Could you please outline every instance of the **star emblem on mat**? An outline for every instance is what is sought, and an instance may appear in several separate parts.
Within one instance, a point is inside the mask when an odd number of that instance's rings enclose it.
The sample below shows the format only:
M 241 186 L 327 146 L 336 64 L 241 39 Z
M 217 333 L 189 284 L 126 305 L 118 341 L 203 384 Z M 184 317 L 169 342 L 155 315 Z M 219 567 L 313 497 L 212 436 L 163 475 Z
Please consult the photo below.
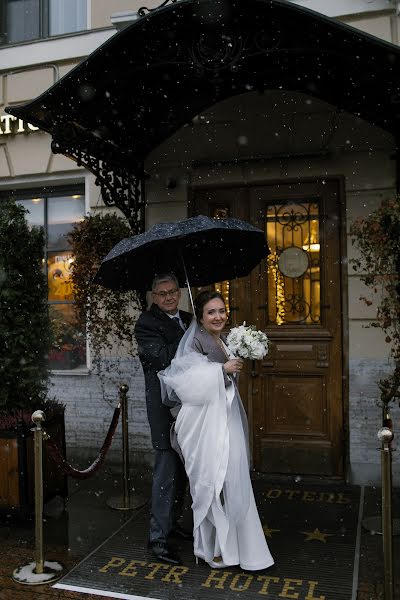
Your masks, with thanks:
M 317 528 L 315 528 L 314 531 L 310 532 L 304 532 L 306 531 L 299 532 L 307 536 L 305 540 L 303 541 L 310 541 L 314 540 L 319 541 L 326 543 L 327 541 L 327 537 L 334 535 L 334 534 L 323 533 Z
M 267 524 L 266 523 L 263 527 L 263 532 L 264 530 L 265 537 L 272 538 L 272 534 L 275 532 L 280 532 L 280 530 L 278 529 L 273 529 L 269 528 Z

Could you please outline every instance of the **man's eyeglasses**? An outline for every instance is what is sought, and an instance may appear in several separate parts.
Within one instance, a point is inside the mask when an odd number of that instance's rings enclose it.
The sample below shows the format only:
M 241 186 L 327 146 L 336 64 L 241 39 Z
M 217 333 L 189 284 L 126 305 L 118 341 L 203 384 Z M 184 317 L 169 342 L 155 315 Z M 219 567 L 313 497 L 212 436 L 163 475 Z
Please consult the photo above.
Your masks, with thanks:
M 176 288 L 172 290 L 163 291 L 156 293 L 158 292 L 154 292 L 152 293 L 159 296 L 162 298 L 166 298 L 169 296 L 174 296 L 179 292 L 179 288 Z

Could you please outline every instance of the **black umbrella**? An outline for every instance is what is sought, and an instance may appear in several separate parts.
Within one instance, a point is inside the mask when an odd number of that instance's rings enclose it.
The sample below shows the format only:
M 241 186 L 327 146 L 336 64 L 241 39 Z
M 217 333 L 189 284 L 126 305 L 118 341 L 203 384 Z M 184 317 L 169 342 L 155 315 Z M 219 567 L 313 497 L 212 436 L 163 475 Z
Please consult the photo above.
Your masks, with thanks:
M 247 275 L 269 252 L 264 233 L 260 230 L 246 222 L 234 218 L 214 219 L 202 215 L 177 222 L 158 223 L 147 232 L 124 239 L 115 246 L 103 260 L 93 282 L 114 290 L 150 290 L 154 275 L 169 272 L 175 273 L 181 286 L 187 286 L 190 293 L 190 285 L 198 287 Z

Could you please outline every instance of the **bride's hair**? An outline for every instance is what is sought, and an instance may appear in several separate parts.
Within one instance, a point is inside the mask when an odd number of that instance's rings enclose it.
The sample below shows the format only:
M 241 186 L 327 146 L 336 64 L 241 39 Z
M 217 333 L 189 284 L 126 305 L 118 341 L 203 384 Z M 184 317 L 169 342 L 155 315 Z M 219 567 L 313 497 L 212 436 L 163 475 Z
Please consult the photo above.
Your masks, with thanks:
M 194 305 L 196 318 L 198 323 L 200 323 L 202 318 L 203 318 L 203 314 L 204 306 L 210 301 L 217 298 L 225 302 L 222 296 L 219 292 L 206 290 L 202 292 L 198 295 L 194 301 Z

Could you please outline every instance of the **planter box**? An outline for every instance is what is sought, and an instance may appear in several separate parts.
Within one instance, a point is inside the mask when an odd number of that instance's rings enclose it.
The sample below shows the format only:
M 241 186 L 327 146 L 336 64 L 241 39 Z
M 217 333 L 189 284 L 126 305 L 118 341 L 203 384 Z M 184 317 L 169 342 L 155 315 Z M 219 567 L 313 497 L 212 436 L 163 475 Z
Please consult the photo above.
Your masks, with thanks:
M 34 444 L 31 427 L 22 424 L 11 430 L 0 431 L 0 510 L 10 510 L 29 511 L 34 505 Z M 43 493 L 45 502 L 58 495 L 66 498 L 68 493 L 66 476 L 49 457 L 46 451 L 46 444 L 43 443 Z M 50 423 L 44 423 L 44 427 L 65 456 L 65 437 L 64 414 L 55 417 Z
M 0 432 L 0 508 L 19 506 L 19 500 L 21 495 L 25 495 L 21 488 L 21 483 L 24 487 L 24 481 L 20 482 L 19 473 L 19 466 L 21 462 L 22 456 L 20 456 L 21 443 L 18 443 L 17 436 L 12 432 Z

